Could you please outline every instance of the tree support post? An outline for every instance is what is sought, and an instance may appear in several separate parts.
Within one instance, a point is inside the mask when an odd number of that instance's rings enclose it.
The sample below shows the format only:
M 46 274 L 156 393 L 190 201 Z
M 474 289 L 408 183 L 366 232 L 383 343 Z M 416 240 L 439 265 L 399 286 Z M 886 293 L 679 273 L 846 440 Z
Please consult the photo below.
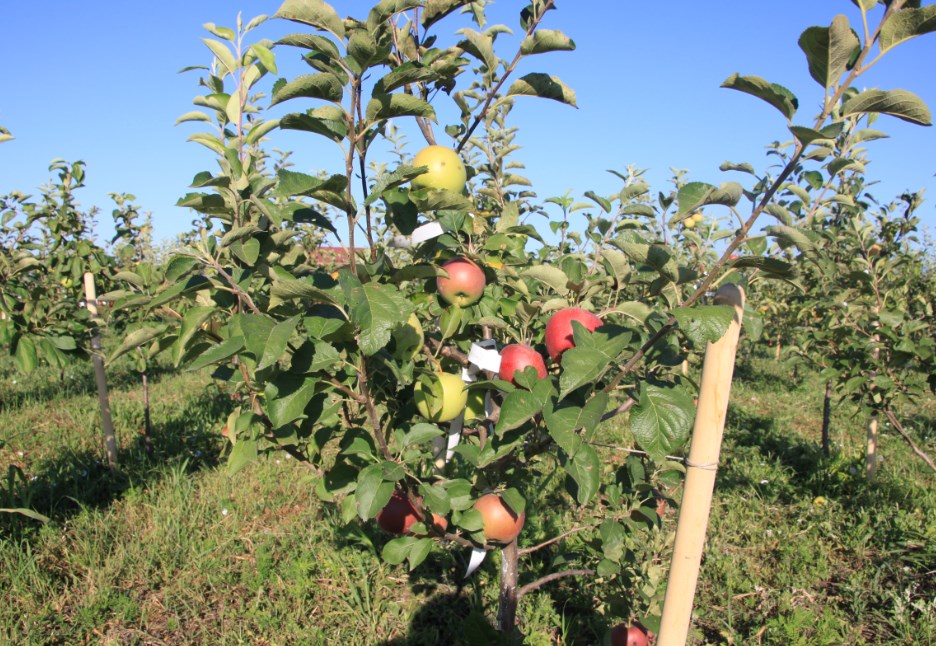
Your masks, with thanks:
M 100 406 L 105 449 L 109 467 L 112 471 L 116 471 L 118 467 L 117 443 L 110 409 L 108 389 L 106 380 L 100 335 L 96 332 L 91 336 L 92 361 L 94 368 Z M 92 273 L 88 272 L 84 274 L 84 282 L 86 306 L 92 318 L 97 317 L 99 313 L 97 305 L 96 290 Z
M 660 632 L 657 646 L 682 646 L 686 644 L 710 511 L 726 416 L 745 298 L 743 289 L 730 283 L 720 288 L 715 297 L 715 304 L 732 306 L 736 312 L 734 318 L 723 338 L 707 345 L 703 367 L 698 405 L 691 442 L 684 493 L 680 509 L 674 550 L 665 598 Z

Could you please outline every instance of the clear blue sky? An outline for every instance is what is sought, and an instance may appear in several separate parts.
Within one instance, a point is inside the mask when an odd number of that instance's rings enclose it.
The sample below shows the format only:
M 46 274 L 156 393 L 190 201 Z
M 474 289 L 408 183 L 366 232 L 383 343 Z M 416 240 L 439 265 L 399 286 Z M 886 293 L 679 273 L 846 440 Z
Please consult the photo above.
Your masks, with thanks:
M 725 0 L 717 3 L 562 0 L 543 26 L 565 31 L 578 44 L 576 52 L 549 54 L 529 60 L 519 72 L 544 71 L 556 74 L 577 92 L 579 109 L 544 100 L 520 99 L 513 115 L 523 149 L 518 155 L 540 197 L 595 190 L 605 195 L 619 188 L 619 181 L 604 171 L 633 165 L 651 169 L 647 176 L 655 190 L 668 190 L 669 167 L 688 169 L 690 179 L 717 183 L 731 179 L 745 182 L 747 176 L 717 171 L 722 161 L 749 162 L 763 170 L 765 144 L 789 137 L 782 116 L 763 101 L 718 87 L 732 72 L 760 76 L 790 88 L 801 100 L 796 122 L 806 126 L 818 109 L 822 91 L 809 75 L 796 39 L 807 26 L 829 24 L 836 13 L 844 13 L 860 31 L 860 14 L 850 0 L 767 2 Z M 182 67 L 210 62 L 210 54 L 201 41 L 205 21 L 233 27 L 238 9 L 246 18 L 276 12 L 280 0 L 164 0 L 160 2 L 35 2 L 4 2 L 0 55 L 5 64 L 3 89 L 0 93 L 0 124 L 10 129 L 17 139 L 0 145 L 0 194 L 15 189 L 31 192 L 50 178 L 46 167 L 54 157 L 88 162 L 88 185 L 79 195 L 82 206 L 101 206 L 99 232 L 103 239 L 112 235 L 109 192 L 135 193 L 142 208 L 153 213 L 156 239 L 168 238 L 188 228 L 192 214 L 174 205 L 198 171 L 216 169 L 211 152 L 186 140 L 198 124 L 173 125 L 199 91 L 196 73 L 177 74 Z M 878 126 L 893 137 L 869 144 L 869 178 L 880 180 L 879 199 L 925 187 L 927 200 L 919 214 L 930 229 L 936 229 L 936 131 L 884 116 Z M 936 112 L 935 34 L 898 46 L 861 81 L 864 87 L 912 89 Z M 335 150 L 321 147 L 310 134 L 277 132 L 270 146 L 295 151 L 296 170 L 339 169 Z M 490 10 L 492 21 L 505 23 L 519 34 L 517 15 L 525 1 L 499 0 Z M 302 73 L 296 49 L 277 49 L 281 75 Z M 272 39 L 298 29 L 286 21 L 271 21 L 253 33 Z M 364 13 L 370 2 L 331 0 L 341 15 Z M 310 106 L 295 101 L 276 107 L 276 115 Z M 512 45 L 499 50 L 505 58 L 515 51 Z M 412 153 L 422 146 L 412 135 Z

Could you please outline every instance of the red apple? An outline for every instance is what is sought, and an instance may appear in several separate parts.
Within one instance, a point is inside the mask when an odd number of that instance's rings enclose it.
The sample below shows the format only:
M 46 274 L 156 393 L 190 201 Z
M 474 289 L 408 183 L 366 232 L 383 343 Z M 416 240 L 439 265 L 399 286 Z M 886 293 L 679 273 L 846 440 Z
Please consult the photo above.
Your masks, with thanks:
M 525 520 L 525 512 L 518 515 L 509 508 L 497 494 L 484 494 L 475 503 L 473 507 L 481 513 L 483 520 L 483 532 L 487 541 L 504 543 L 508 543 L 518 536 L 523 527 Z
M 602 324 L 602 320 L 596 315 L 581 308 L 567 308 L 558 311 L 551 317 L 547 323 L 545 331 L 545 342 L 548 354 L 553 361 L 558 361 L 562 353 L 574 346 L 572 321 L 579 321 L 588 331 L 593 331 Z
M 478 301 L 481 297 L 486 284 L 484 272 L 479 266 L 470 260 L 460 257 L 446 261 L 442 266 L 449 276 L 437 278 L 437 289 L 444 301 L 463 308 Z
M 376 516 L 377 523 L 383 529 L 391 533 L 400 534 L 407 533 L 412 525 L 418 521 L 415 509 L 405 494 L 400 491 L 395 491 L 386 505 Z
M 615 626 L 611 632 L 611 642 L 612 646 L 648 646 L 649 642 L 649 638 L 647 630 L 642 626 L 638 624 L 629 626 L 626 624 L 622 623 Z
M 412 525 L 419 521 L 415 508 L 402 491 L 395 491 L 385 507 L 377 514 L 376 519 L 379 526 L 387 532 L 398 534 L 408 534 Z M 443 517 L 433 513 L 433 521 L 444 530 L 448 527 L 448 521 Z M 417 496 L 417 501 L 421 503 L 422 499 Z
M 540 379 L 546 377 L 547 371 L 543 357 L 529 345 L 523 344 L 511 344 L 504 347 L 500 353 L 501 359 L 499 374 L 500 378 L 516 384 L 514 377 L 516 371 L 523 371 L 526 367 L 531 366 L 535 368 Z

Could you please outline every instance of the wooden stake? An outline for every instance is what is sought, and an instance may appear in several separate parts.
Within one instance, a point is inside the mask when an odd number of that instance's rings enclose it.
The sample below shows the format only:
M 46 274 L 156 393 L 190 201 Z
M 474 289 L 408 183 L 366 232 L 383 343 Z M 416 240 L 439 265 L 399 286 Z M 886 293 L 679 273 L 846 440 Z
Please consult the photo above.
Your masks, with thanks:
M 109 467 L 112 471 L 116 471 L 118 467 L 117 443 L 109 403 L 109 397 L 102 353 L 102 346 L 99 334 L 95 333 L 91 339 L 92 359 L 99 398 L 104 438 L 104 444 Z M 86 306 L 92 317 L 99 316 L 93 274 L 89 272 L 84 274 L 84 282 Z
M 703 365 L 697 412 L 691 442 L 684 493 L 678 521 L 676 539 L 666 593 L 660 632 L 656 646 L 685 646 L 688 635 L 695 591 L 701 562 L 726 416 L 745 297 L 742 288 L 729 284 L 720 288 L 715 297 L 715 304 L 734 306 L 735 317 L 725 335 L 717 342 L 708 344 Z
M 878 417 L 877 413 L 872 413 L 869 418 L 867 428 L 866 472 L 866 478 L 870 481 L 875 479 L 878 459 L 877 456 L 878 434 Z

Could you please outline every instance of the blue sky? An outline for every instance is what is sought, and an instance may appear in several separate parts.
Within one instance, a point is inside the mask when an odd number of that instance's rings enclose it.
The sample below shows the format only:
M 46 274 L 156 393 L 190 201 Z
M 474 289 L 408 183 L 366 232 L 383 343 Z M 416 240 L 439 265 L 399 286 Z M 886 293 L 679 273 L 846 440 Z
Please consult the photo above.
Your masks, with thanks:
M 522 149 L 517 156 L 541 198 L 590 190 L 609 195 L 620 183 L 606 169 L 623 170 L 629 165 L 650 169 L 646 176 L 655 190 L 669 190 L 670 167 L 689 170 L 689 179 L 714 183 L 748 177 L 717 170 L 722 161 L 748 162 L 763 170 L 767 143 L 790 138 L 782 116 L 767 104 L 718 86 L 734 72 L 760 76 L 790 88 L 801 100 L 796 124 L 809 125 L 823 94 L 811 78 L 796 39 L 807 26 L 829 24 L 836 13 L 844 13 L 860 32 L 860 14 L 850 0 L 766 2 L 723 0 L 717 3 L 560 0 L 559 10 L 549 14 L 544 27 L 562 30 L 576 41 L 577 51 L 545 55 L 528 60 L 518 73 L 545 71 L 557 75 L 577 92 L 578 109 L 545 100 L 520 99 L 512 115 Z M 0 145 L 0 194 L 15 189 L 32 192 L 50 178 L 47 167 L 54 157 L 87 162 L 87 186 L 78 195 L 83 206 L 100 206 L 99 233 L 103 239 L 112 235 L 109 192 L 133 192 L 142 208 L 153 213 L 156 239 L 169 238 L 188 228 L 193 214 L 174 205 L 197 172 L 216 168 L 212 152 L 186 140 L 198 124 L 173 125 L 199 91 L 196 73 L 177 74 L 183 66 L 209 63 L 210 54 L 201 41 L 205 21 L 233 27 L 238 9 L 246 18 L 276 12 L 280 0 L 166 0 L 146 3 L 93 1 L 78 3 L 38 0 L 5 3 L 0 54 L 5 62 L 3 90 L 0 94 L 0 121 L 17 139 Z M 868 176 L 881 182 L 875 194 L 883 200 L 906 190 L 926 189 L 927 200 L 919 214 L 928 228 L 936 230 L 936 131 L 883 116 L 876 126 L 892 138 L 870 143 Z M 915 92 L 936 111 L 936 34 L 900 45 L 859 81 L 862 87 L 903 88 Z M 269 146 L 293 151 L 297 170 L 339 170 L 338 150 L 320 146 L 311 134 L 277 132 Z M 490 8 L 491 20 L 519 32 L 517 14 L 525 2 L 501 0 Z M 294 49 L 277 49 L 281 75 L 304 73 Z M 253 33 L 275 39 L 298 28 L 284 21 L 270 21 Z M 363 15 L 370 2 L 331 0 L 341 15 Z M 274 115 L 306 108 L 295 100 L 273 110 Z M 501 56 L 512 55 L 515 45 L 505 38 Z M 423 145 L 413 133 L 409 138 L 413 154 Z

